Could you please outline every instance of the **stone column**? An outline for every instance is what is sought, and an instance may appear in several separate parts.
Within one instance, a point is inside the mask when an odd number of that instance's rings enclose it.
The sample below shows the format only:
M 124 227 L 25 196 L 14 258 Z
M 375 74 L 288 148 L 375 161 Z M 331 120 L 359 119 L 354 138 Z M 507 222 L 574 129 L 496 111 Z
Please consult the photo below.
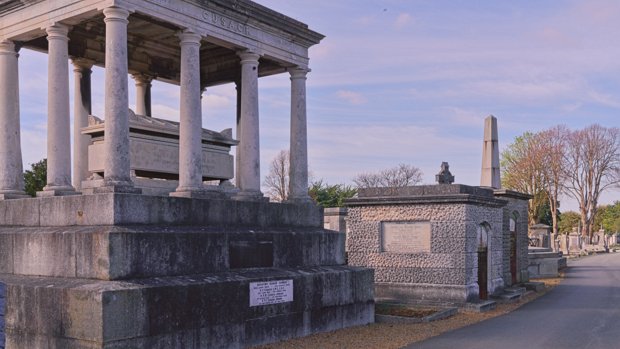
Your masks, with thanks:
M 136 93 L 136 109 L 135 111 L 136 115 L 152 116 L 151 111 L 151 87 L 152 77 L 144 74 L 134 74 L 131 76 L 135 79 Z
M 250 51 L 246 51 L 238 53 L 241 60 L 241 85 L 239 135 L 239 150 L 241 157 L 239 161 L 239 168 L 237 172 L 239 187 L 240 191 L 235 198 L 241 200 L 263 200 L 263 195 L 260 189 L 260 153 L 259 130 L 258 85 L 258 67 L 260 55 Z
M 0 200 L 25 197 L 23 177 L 22 157 L 20 137 L 20 121 L 19 98 L 18 69 L 18 54 L 15 45 L 12 41 L 0 41 L 0 92 Z
M 89 60 L 79 58 L 73 60 L 74 70 L 74 128 L 73 132 L 74 148 L 73 171 L 73 185 L 76 190 L 80 190 L 82 181 L 86 180 L 89 176 L 88 165 L 88 146 L 90 142 L 90 136 L 81 134 L 81 129 L 88 126 L 88 117 L 91 113 L 91 75 L 93 62 Z
M 201 100 L 200 69 L 200 46 L 201 36 L 188 30 L 179 34 L 181 49 L 180 96 L 179 165 L 179 185 L 176 190 L 171 196 L 180 196 L 191 197 L 204 194 L 202 179 L 202 123 Z
M 290 69 L 291 81 L 291 109 L 290 152 L 289 156 L 290 160 L 289 173 L 289 196 L 288 200 L 294 202 L 312 202 L 308 194 L 308 169 L 307 134 L 306 90 L 306 77 L 308 70 L 300 68 Z
M 237 140 L 241 140 L 241 80 L 237 79 L 235 82 L 236 90 L 236 136 Z M 237 144 L 235 152 L 235 185 L 237 188 L 241 188 L 240 181 L 240 164 L 242 157 L 241 148 Z
M 42 192 L 37 193 L 38 196 L 49 196 L 74 194 L 75 190 L 71 185 L 71 161 L 70 138 L 70 125 L 68 51 L 68 35 L 69 27 L 58 23 L 46 28 L 48 44 L 48 108 L 47 131 L 47 183 Z
M 134 189 L 130 174 L 129 131 L 128 108 L 128 67 L 127 44 L 127 28 L 129 12 L 124 9 L 116 7 L 108 7 L 103 10 L 106 29 L 105 78 L 105 105 L 104 178 L 104 188 L 96 188 L 96 192 L 138 192 Z

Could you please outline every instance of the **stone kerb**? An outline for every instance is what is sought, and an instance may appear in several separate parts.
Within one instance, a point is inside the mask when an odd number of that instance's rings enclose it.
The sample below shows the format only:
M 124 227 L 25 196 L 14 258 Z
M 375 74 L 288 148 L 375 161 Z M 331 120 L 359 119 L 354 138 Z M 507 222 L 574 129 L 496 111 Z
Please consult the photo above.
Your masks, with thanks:
M 503 278 L 502 208 L 507 202 L 493 197 L 493 190 L 459 185 L 438 185 L 401 188 L 377 188 L 360 190 L 358 198 L 348 200 L 347 232 L 348 260 L 350 265 L 370 267 L 375 269 L 375 290 L 377 298 L 395 299 L 401 301 L 438 301 L 464 303 L 478 298 L 477 266 L 477 233 L 481 223 L 485 222 L 490 225 L 492 234 L 489 238 L 488 290 L 492 293 L 504 287 Z M 386 224 L 402 224 L 391 237 L 385 237 Z M 398 238 L 399 231 L 419 234 L 419 238 Z M 395 242 L 394 246 L 386 246 L 386 239 Z
M 6 286 L 4 283 L 0 282 L 0 349 L 4 349 L 5 347 L 5 337 L 6 339 L 5 332 L 5 318 L 6 290 Z

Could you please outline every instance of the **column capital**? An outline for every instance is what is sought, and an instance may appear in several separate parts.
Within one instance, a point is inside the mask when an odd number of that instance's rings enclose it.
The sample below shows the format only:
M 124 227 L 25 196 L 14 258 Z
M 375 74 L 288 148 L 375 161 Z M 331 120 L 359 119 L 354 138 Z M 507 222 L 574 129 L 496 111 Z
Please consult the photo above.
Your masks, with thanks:
M 47 40 L 56 39 L 64 40 L 69 41 L 68 34 L 70 27 L 66 25 L 59 23 L 55 23 L 45 28 L 45 30 L 47 34 Z
M 177 36 L 180 40 L 181 45 L 191 44 L 196 45 L 200 45 L 201 43 L 202 36 L 201 35 L 194 32 L 186 29 L 187 30 L 179 31 L 177 34 Z
M 237 52 L 237 54 L 241 59 L 241 64 L 253 64 L 251 63 L 257 64 L 259 59 L 261 55 L 250 50 L 243 50 L 245 51 L 241 51 Z
M 102 10 L 105 17 L 103 22 L 118 21 L 128 23 L 128 18 L 131 12 L 126 9 L 119 7 L 108 7 Z
M 90 70 L 94 64 L 94 61 L 89 59 L 83 58 L 79 57 L 81 58 L 74 58 L 71 60 L 74 67 L 74 71 L 76 72 L 80 72 L 86 69 Z
M 144 85 L 151 84 L 151 83 L 154 78 L 152 75 L 141 73 L 133 73 L 132 75 L 131 73 L 132 78 L 136 81 L 136 85 Z
M 286 70 L 290 73 L 291 79 L 306 79 L 307 74 L 312 71 L 311 70 L 307 68 L 297 67 L 292 67 L 294 68 L 289 68 Z
M 3 40 L 1 41 L 0 42 L 0 55 L 17 55 L 17 47 L 13 41 L 7 40 Z

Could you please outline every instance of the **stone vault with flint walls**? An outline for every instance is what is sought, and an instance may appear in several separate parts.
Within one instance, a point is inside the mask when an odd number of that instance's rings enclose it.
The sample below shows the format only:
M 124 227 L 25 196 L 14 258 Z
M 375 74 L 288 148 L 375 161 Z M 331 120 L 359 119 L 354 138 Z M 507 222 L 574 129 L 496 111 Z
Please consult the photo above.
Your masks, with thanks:
M 367 267 L 375 269 L 375 292 L 377 299 L 405 302 L 452 303 L 461 304 L 480 301 L 503 291 L 504 287 L 511 285 L 510 260 L 506 250 L 508 232 L 504 230 L 504 216 L 508 202 L 495 196 L 493 189 L 453 184 L 434 185 L 399 188 L 382 188 L 360 189 L 357 198 L 348 200 L 347 231 L 348 260 L 350 265 Z M 515 268 L 518 281 L 527 273 L 527 259 L 519 258 Z M 527 238 L 525 230 L 520 233 Z
M 307 195 L 306 78 L 309 68 L 308 48 L 324 38 L 301 23 L 248 0 L 9 0 L 0 2 L 0 281 L 5 298 L 3 330 L 7 348 L 240 348 L 374 321 L 373 273 L 370 269 L 346 266 L 344 255 L 345 236 L 322 229 L 322 212 Z M 291 75 L 290 200 L 282 204 L 269 203 L 260 192 L 258 78 L 279 73 Z M 32 49 L 48 53 L 48 163 L 47 186 L 32 199 L 23 192 L 18 78 L 20 49 Z M 200 97 L 206 87 L 235 82 L 238 93 L 238 111 L 230 117 L 236 124 L 236 134 L 203 130 Z M 153 78 L 180 86 L 180 121 L 163 121 L 152 115 L 150 85 Z M 104 67 L 105 115 L 91 115 L 90 70 L 94 65 Z M 128 109 L 129 76 L 135 81 L 137 100 L 135 112 Z M 75 75 L 74 106 L 69 106 L 69 59 Z M 228 181 L 234 164 L 236 185 L 205 186 L 204 180 Z M 70 114 L 73 110 L 75 151 L 72 162 L 70 151 Z M 233 146 L 237 146 L 234 160 L 229 153 Z

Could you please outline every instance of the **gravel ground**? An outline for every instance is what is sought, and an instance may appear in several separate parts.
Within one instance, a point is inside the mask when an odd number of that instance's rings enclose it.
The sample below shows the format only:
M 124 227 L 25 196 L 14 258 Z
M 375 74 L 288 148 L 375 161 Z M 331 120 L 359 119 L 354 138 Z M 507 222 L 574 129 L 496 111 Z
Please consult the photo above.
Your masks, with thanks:
M 510 304 L 498 304 L 495 310 L 484 313 L 472 313 L 459 311 L 457 315 L 446 319 L 428 323 L 406 324 L 375 324 L 339 330 L 332 332 L 315 334 L 310 336 L 262 346 L 255 348 L 266 349 L 275 349 L 306 348 L 310 349 L 325 348 L 354 348 L 391 349 L 401 348 L 406 345 L 427 339 L 455 329 L 508 313 L 541 296 L 560 283 L 561 277 L 552 279 L 543 279 L 535 280 L 545 282 L 546 289 L 538 293 L 528 293 L 519 302 Z

